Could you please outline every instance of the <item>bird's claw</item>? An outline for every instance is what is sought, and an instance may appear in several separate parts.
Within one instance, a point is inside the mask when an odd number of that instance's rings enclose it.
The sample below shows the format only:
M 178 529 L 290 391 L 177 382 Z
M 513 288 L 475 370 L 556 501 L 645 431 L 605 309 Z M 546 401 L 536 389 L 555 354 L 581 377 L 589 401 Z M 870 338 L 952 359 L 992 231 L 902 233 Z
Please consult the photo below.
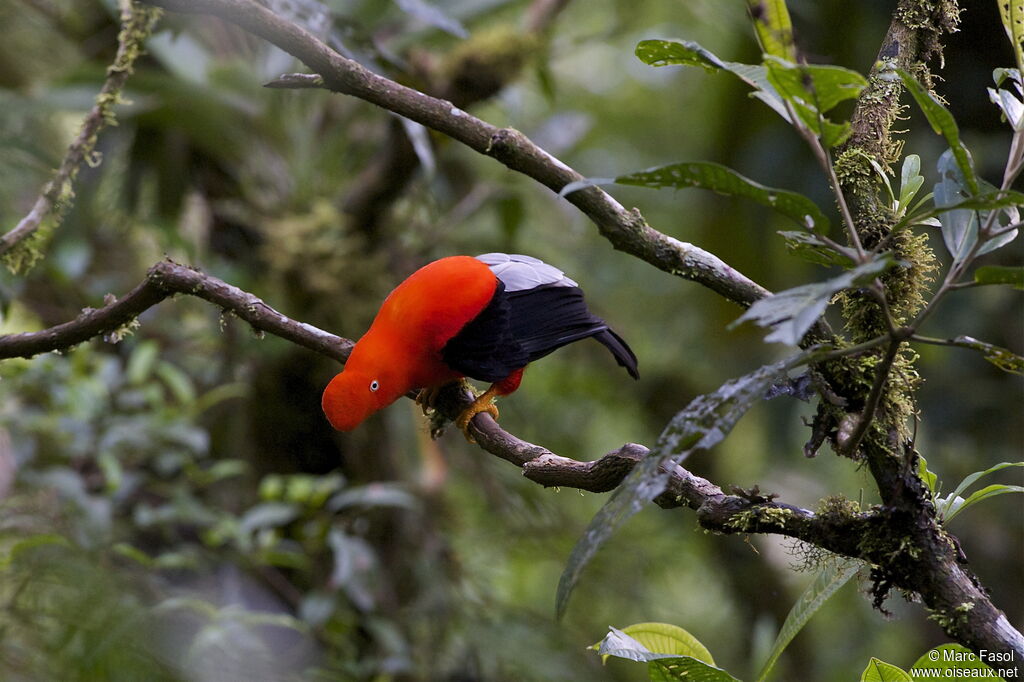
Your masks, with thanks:
M 490 414 L 493 419 L 497 420 L 499 416 L 499 411 L 497 407 L 494 403 L 494 395 L 489 391 L 481 395 L 469 406 L 462 412 L 455 422 L 456 425 L 463 433 L 468 442 L 475 443 L 475 440 L 469 431 L 469 425 L 474 416 L 482 412 L 486 412 Z
M 438 387 L 424 388 L 420 390 L 415 399 L 415 402 L 420 405 L 421 408 L 424 415 L 427 415 L 429 410 L 432 409 L 440 392 L 443 387 L 439 386 Z

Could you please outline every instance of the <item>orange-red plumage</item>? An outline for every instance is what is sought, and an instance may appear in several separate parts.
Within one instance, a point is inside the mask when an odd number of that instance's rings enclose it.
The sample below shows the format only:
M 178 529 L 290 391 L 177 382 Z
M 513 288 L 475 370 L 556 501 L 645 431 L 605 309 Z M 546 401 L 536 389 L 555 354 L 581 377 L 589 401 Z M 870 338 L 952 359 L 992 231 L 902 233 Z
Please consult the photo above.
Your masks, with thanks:
M 348 432 L 370 415 L 415 388 L 432 389 L 468 376 L 493 382 L 485 405 L 475 410 L 489 409 L 490 396 L 507 394 L 517 389 L 524 365 L 572 341 L 593 336 L 610 348 L 621 364 L 636 377 L 636 360 L 626 344 L 599 319 L 587 312 L 577 285 L 558 270 L 529 257 L 488 254 L 479 257 L 453 256 L 430 263 L 411 275 L 387 296 L 369 330 L 356 344 L 342 372 L 335 376 L 323 393 L 322 408 L 333 427 Z

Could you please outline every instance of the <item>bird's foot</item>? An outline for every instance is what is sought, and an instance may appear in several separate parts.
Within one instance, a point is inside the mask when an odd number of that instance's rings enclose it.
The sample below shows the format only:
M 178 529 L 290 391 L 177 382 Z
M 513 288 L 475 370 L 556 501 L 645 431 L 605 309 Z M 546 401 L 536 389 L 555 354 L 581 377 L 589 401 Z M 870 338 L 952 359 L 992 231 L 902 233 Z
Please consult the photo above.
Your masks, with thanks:
M 475 440 L 470 433 L 468 429 L 470 423 L 474 416 L 482 412 L 486 412 L 490 414 L 493 419 L 497 420 L 499 416 L 499 411 L 494 402 L 497 393 L 493 387 L 475 399 L 473 403 L 466 408 L 455 421 L 456 426 L 462 431 L 468 442 L 475 443 Z
M 421 389 L 414 400 L 421 408 L 424 415 L 428 415 L 428 411 L 432 409 L 443 386 L 434 386 L 436 387 L 425 388 Z

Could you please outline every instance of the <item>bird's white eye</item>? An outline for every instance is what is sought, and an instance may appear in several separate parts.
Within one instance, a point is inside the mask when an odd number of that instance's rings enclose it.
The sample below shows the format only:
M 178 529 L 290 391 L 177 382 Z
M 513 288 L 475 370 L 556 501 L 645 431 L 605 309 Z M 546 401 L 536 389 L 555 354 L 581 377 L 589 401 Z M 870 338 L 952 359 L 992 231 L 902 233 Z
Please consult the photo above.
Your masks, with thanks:
M 374 380 L 370 382 L 369 388 L 371 392 L 375 392 L 379 389 L 380 385 L 378 381 Z

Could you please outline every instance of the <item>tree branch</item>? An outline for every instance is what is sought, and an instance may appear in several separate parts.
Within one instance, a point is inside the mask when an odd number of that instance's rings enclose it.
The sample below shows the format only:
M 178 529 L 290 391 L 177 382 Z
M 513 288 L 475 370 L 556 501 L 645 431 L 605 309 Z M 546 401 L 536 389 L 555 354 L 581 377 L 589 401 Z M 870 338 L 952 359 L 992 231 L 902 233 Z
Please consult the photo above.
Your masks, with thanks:
M 753 494 L 727 495 L 717 486 L 679 466 L 672 467 L 666 489 L 653 501 L 663 508 L 690 507 L 703 528 L 720 533 L 781 534 L 839 554 L 860 559 L 882 569 L 896 587 L 921 594 L 927 605 L 946 620 L 939 623 L 953 636 L 976 650 L 1013 651 L 1024 657 L 1024 641 L 989 600 L 976 579 L 959 566 L 951 543 L 930 524 L 915 530 L 908 546 L 905 533 L 907 510 L 889 506 L 866 512 L 835 505 L 825 507 L 818 513 Z M 68 349 L 91 338 L 116 332 L 149 308 L 176 294 L 194 295 L 231 312 L 254 327 L 344 363 L 355 343 L 281 314 L 254 295 L 204 273 L 166 260 L 151 267 L 143 281 L 120 300 L 111 300 L 102 308 L 84 311 L 77 319 L 42 331 L 0 336 L 0 358 L 30 357 L 43 352 Z M 562 457 L 541 446 L 520 439 L 500 427 L 486 412 L 476 415 L 469 426 L 478 444 L 486 451 L 521 468 L 526 478 L 548 487 L 567 487 L 599 493 L 613 491 L 648 453 L 648 448 L 631 442 L 589 463 Z M 449 421 L 473 400 L 467 391 L 443 391 L 438 408 Z
M 471 115 L 444 99 L 435 98 L 376 74 L 357 63 L 340 55 L 304 29 L 278 16 L 253 0 L 145 0 L 173 11 L 218 16 L 269 41 L 297 58 L 322 77 L 324 86 L 333 91 L 359 98 L 410 119 L 457 140 L 477 152 L 495 158 L 509 168 L 529 176 L 555 192 L 572 182 L 583 180 L 583 176 L 536 145 L 520 132 L 510 128 L 499 128 Z M 600 188 L 589 187 L 570 194 L 567 199 L 592 220 L 602 235 L 617 249 L 638 257 L 664 271 L 699 283 L 744 307 L 769 294 L 767 290 L 740 273 L 714 255 L 694 245 L 677 240 L 650 227 L 637 209 L 628 210 Z
M 94 166 L 100 162 L 95 148 L 98 134 L 106 125 L 115 123 L 113 108 L 120 100 L 120 93 L 133 70 L 134 63 L 160 14 L 159 10 L 137 6 L 132 0 L 121 0 L 121 28 L 118 38 L 118 48 L 114 61 L 107 71 L 107 77 L 92 108 L 83 121 L 79 134 L 71 144 L 54 176 L 46 185 L 30 211 L 16 226 L 0 238 L 0 256 L 7 254 L 17 245 L 38 231 L 44 219 L 56 210 L 58 220 L 74 192 L 74 184 L 79 170 L 84 162 Z M 17 258 L 7 255 L 5 259 L 13 270 L 18 271 L 33 264 L 37 256 L 31 252 Z

